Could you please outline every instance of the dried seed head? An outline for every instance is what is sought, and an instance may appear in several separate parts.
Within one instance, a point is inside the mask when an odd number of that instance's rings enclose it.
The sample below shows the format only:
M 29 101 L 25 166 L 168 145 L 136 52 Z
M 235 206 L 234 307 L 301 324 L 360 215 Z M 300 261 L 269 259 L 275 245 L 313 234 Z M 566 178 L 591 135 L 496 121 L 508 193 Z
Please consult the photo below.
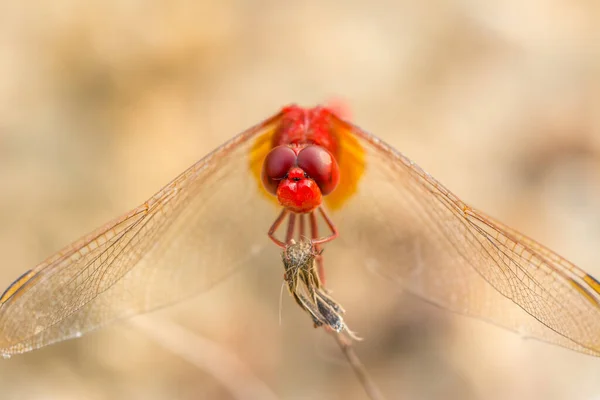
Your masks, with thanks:
M 307 270 L 314 268 L 314 261 L 317 254 L 315 249 L 310 240 L 303 239 L 296 243 L 293 239 L 291 242 L 285 249 L 282 254 L 282 258 L 286 272 L 292 270 L 296 270 L 300 269 Z
M 328 295 L 327 290 L 322 286 L 319 276 L 315 259 L 318 254 L 312 243 L 308 240 L 303 240 L 296 242 L 292 240 L 281 254 L 285 270 L 284 277 L 291 295 L 302 309 L 311 316 L 315 327 L 323 326 L 336 332 L 344 331 L 355 340 L 360 340 L 345 324 L 342 316 L 345 311 L 337 302 Z

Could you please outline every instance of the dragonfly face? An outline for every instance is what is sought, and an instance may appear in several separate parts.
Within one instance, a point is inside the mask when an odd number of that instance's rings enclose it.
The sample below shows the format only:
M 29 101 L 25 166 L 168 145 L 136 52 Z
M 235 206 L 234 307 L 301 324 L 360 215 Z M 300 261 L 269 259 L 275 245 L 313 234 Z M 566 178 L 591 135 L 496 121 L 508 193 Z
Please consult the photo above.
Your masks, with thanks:
M 600 355 L 600 284 L 591 276 L 540 244 L 467 205 L 409 159 L 377 138 L 336 116 L 327 108 L 286 107 L 279 113 L 240 134 L 199 161 L 144 203 L 63 249 L 19 278 L 0 298 L 0 352 L 9 356 L 77 336 L 120 318 L 142 313 L 206 291 L 243 267 L 251 267 L 274 248 L 268 236 L 284 250 L 293 238 L 306 237 L 318 251 L 327 242 L 327 252 L 315 257 L 320 285 L 325 285 L 323 257 L 331 264 L 342 253 L 353 260 L 353 264 L 370 268 L 398 283 L 401 287 L 443 308 L 490 321 L 539 339 L 589 354 Z M 294 197 L 302 192 L 291 188 L 292 182 L 314 181 L 308 196 Z M 315 276 L 309 271 L 287 282 L 307 282 L 317 289 Z M 279 146 L 286 148 L 275 164 L 265 167 L 265 160 Z M 278 179 L 292 179 L 280 195 Z M 311 150 L 305 158 L 301 153 L 315 145 L 326 152 Z M 305 307 L 320 310 L 314 297 Z M 332 321 L 324 308 L 320 314 L 330 326 Z M 316 158 L 325 160 L 318 165 L 310 152 L 319 152 Z M 273 267 L 280 271 L 280 260 L 273 258 Z M 294 142 L 303 134 L 306 142 Z M 325 226 L 330 232 L 319 232 Z

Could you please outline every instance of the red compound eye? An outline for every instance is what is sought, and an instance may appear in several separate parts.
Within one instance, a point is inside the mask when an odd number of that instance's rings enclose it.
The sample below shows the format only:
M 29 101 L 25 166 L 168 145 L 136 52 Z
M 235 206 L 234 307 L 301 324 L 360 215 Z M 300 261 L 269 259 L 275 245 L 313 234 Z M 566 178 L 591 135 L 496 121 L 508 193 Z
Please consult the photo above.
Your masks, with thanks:
M 339 182 L 339 168 L 334 156 L 322 147 L 314 145 L 309 145 L 300 151 L 297 157 L 296 163 L 307 175 L 317 183 L 323 195 L 331 193 L 336 187 Z
M 262 177 L 262 181 L 264 186 L 267 191 L 273 194 L 276 194 L 279 183 L 285 177 L 288 172 L 296 163 L 296 154 L 292 149 L 286 146 L 279 146 L 272 149 L 266 157 L 263 164 Z

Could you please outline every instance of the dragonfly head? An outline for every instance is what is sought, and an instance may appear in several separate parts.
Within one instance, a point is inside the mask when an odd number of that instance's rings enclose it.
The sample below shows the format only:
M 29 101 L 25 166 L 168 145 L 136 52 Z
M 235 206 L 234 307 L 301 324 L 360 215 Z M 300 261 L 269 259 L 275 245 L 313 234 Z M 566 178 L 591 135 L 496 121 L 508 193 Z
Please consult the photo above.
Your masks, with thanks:
M 263 166 L 262 177 L 263 184 L 270 193 L 276 195 L 281 205 L 294 212 L 303 213 L 310 212 L 320 205 L 322 201 L 322 196 L 329 194 L 335 189 L 339 181 L 339 167 L 334 157 L 325 148 L 315 145 L 309 145 L 302 147 L 283 145 L 272 149 L 265 159 Z

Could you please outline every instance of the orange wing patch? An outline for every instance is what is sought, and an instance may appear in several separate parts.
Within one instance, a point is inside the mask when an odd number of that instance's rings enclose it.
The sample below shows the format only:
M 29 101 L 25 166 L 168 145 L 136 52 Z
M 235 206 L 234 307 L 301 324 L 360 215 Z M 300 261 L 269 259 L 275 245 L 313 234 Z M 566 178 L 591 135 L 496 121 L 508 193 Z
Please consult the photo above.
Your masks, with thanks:
M 334 119 L 333 126 L 333 131 L 338 143 L 338 152 L 337 159 L 340 170 L 340 181 L 337 188 L 324 199 L 329 209 L 333 211 L 340 209 L 349 198 L 357 191 L 359 182 L 365 170 L 365 151 L 361 146 L 357 139 L 349 128 L 345 124 L 341 124 Z
M 279 204 L 276 197 L 266 191 L 262 183 L 261 174 L 264 160 L 272 148 L 272 138 L 276 129 L 274 126 L 273 128 L 258 136 L 252 147 L 250 154 L 249 161 L 250 168 L 257 184 L 259 192 L 275 204 Z
M 337 188 L 331 193 L 323 198 L 329 209 L 333 211 L 339 210 L 344 204 L 357 190 L 359 182 L 365 170 L 365 152 L 352 132 L 347 125 L 334 122 L 333 133 L 338 144 L 338 149 L 337 160 L 340 170 L 340 181 Z M 261 175 L 264 159 L 272 148 L 272 138 L 277 128 L 273 128 L 262 134 L 255 140 L 250 153 L 249 162 L 250 168 L 257 184 L 260 192 L 274 204 L 279 205 L 276 197 L 266 191 L 262 183 Z

